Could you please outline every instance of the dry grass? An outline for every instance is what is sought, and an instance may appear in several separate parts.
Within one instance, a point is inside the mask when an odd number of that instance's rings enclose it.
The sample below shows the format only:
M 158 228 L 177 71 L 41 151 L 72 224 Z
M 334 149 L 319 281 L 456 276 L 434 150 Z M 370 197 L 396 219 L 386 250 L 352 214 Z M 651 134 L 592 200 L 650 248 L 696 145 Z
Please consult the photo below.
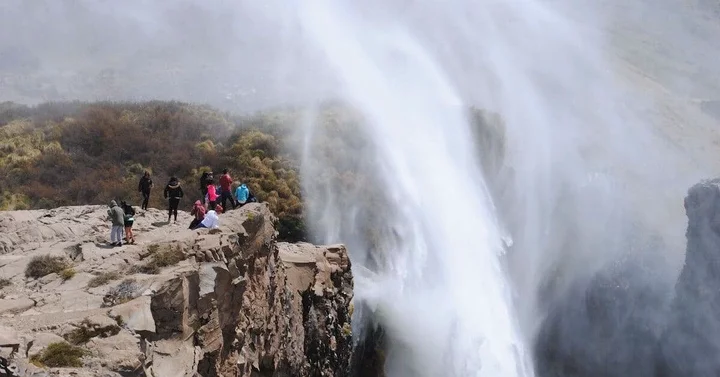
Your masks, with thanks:
M 117 272 L 111 271 L 113 272 L 104 272 L 99 274 L 93 278 L 89 281 L 87 287 L 92 288 L 99 287 L 105 285 L 111 281 L 120 279 L 123 276 Z
M 158 274 L 162 268 L 175 265 L 187 258 L 180 246 L 176 245 L 172 246 L 168 249 L 164 250 L 158 250 L 160 249 L 159 245 L 151 245 L 147 248 L 150 253 L 150 260 L 143 265 L 132 267 L 131 272 L 135 273 L 154 274 Z
M 69 267 L 69 263 L 65 258 L 57 256 L 44 255 L 34 257 L 28 264 L 25 271 L 25 276 L 37 279 L 50 274 L 55 273 L 59 274 Z
M 131 301 L 139 295 L 138 292 L 140 288 L 134 279 L 127 279 L 122 282 L 113 288 L 108 292 L 104 298 L 104 302 L 103 306 L 108 307 L 117 305 Z
M 60 277 L 65 281 L 72 279 L 76 274 L 76 271 L 71 267 L 67 268 L 66 268 L 59 273 Z
M 120 331 L 119 325 L 104 326 L 102 327 L 94 325 L 88 321 L 84 321 L 80 324 L 81 325 L 64 336 L 67 341 L 75 345 L 79 345 L 87 343 L 91 339 L 96 337 L 105 338 L 118 334 Z

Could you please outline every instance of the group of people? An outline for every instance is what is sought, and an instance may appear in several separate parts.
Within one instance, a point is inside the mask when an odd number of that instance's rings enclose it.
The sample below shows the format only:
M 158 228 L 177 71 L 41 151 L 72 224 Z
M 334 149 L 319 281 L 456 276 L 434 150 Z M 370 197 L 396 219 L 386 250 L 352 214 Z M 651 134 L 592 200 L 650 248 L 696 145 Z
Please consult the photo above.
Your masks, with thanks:
M 135 244 L 134 236 L 132 231 L 132 227 L 134 223 L 135 209 L 123 200 L 119 206 L 116 201 L 112 200 L 109 206 L 108 215 L 112 223 L 111 230 L 111 246 L 122 246 L 123 237 L 127 243 Z
M 214 181 L 213 172 L 204 172 L 200 179 L 200 188 L 203 196 L 203 200 L 198 200 L 194 203 L 191 213 L 194 218 L 188 229 L 209 228 L 217 228 L 219 224 L 218 214 L 222 213 L 229 204 L 234 209 L 257 200 L 245 183 L 236 182 L 237 186 L 233 192 L 234 182 L 227 169 L 224 169 L 217 186 Z M 123 200 L 120 206 L 113 200 L 108 211 L 108 216 L 112 222 L 111 239 L 111 246 L 121 246 L 124 232 L 126 243 L 134 243 L 135 239 L 132 233 L 135 212 L 133 208 Z M 172 176 L 163 191 L 163 196 L 168 202 L 168 223 L 173 219 L 177 223 L 177 213 L 180 202 L 184 195 L 183 190 L 177 177 Z M 142 196 L 141 208 L 147 211 L 151 192 L 154 186 L 149 172 L 145 171 L 138 184 L 138 190 Z
M 246 184 L 238 182 L 236 188 L 233 193 L 233 180 L 230 175 L 228 169 L 224 169 L 219 179 L 218 185 L 215 184 L 213 172 L 204 172 L 200 178 L 200 189 L 203 195 L 203 201 L 197 200 L 194 204 L 191 214 L 195 216 L 189 227 L 190 229 L 207 228 L 214 228 L 218 227 L 219 219 L 217 215 L 228 209 L 228 203 L 234 209 L 242 206 L 250 202 L 256 202 L 257 200 L 248 188 Z

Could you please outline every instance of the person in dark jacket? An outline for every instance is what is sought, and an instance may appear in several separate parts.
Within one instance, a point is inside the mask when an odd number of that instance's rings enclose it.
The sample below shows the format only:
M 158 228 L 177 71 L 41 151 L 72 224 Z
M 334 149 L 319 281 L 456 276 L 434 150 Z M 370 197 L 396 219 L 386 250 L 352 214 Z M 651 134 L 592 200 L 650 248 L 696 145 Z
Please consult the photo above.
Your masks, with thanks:
M 143 177 L 139 180 L 138 191 L 142 194 L 143 198 L 141 209 L 147 210 L 150 196 L 151 190 L 153 186 L 153 182 L 148 171 L 145 171 Z
M 202 194 L 203 199 L 208 193 L 207 188 L 209 181 L 211 181 L 214 179 L 212 171 L 208 172 L 204 172 L 201 177 L 200 180 L 200 187 Z
M 127 243 L 131 244 L 135 243 L 134 235 L 132 229 L 134 222 L 134 218 L 135 212 L 134 208 L 125 201 L 121 201 L 121 207 L 124 213 L 124 221 L 125 239 Z
M 164 190 L 164 198 L 169 200 L 169 211 L 168 224 L 173 216 L 176 223 L 177 221 L 177 211 L 179 204 L 180 200 L 184 194 L 179 182 L 176 177 L 171 177 L 171 178 Z

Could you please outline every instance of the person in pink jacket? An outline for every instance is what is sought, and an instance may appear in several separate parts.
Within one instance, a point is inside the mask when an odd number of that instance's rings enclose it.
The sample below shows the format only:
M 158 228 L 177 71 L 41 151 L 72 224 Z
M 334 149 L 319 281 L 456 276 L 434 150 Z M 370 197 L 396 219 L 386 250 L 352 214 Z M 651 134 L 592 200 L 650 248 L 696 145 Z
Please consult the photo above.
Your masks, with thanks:
M 214 209 L 215 207 L 218 196 L 214 182 L 212 179 L 209 179 L 207 188 L 208 192 L 207 197 L 208 195 L 208 209 Z

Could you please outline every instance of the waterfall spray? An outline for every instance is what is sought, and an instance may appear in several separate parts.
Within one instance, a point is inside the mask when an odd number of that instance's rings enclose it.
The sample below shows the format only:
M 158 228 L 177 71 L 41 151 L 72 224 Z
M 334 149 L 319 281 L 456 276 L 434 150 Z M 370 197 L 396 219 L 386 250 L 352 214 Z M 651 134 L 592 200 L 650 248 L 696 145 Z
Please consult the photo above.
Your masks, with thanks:
M 399 345 L 386 367 L 391 375 L 448 376 L 532 376 L 524 343 L 518 329 L 509 286 L 499 260 L 503 249 L 491 200 L 476 161 L 471 135 L 462 102 L 436 64 L 417 42 L 400 28 L 364 25 L 359 18 L 327 4 L 308 3 L 301 8 L 301 18 L 309 35 L 323 50 L 341 82 L 344 99 L 365 116 L 367 130 L 376 144 L 381 166 L 377 167 L 383 180 L 377 186 L 389 191 L 392 204 L 390 224 L 399 233 L 401 241 L 396 250 L 389 250 L 390 262 L 382 268 L 375 286 L 382 293 L 374 296 L 386 329 Z M 453 200 L 446 201 L 427 193 L 442 193 Z

